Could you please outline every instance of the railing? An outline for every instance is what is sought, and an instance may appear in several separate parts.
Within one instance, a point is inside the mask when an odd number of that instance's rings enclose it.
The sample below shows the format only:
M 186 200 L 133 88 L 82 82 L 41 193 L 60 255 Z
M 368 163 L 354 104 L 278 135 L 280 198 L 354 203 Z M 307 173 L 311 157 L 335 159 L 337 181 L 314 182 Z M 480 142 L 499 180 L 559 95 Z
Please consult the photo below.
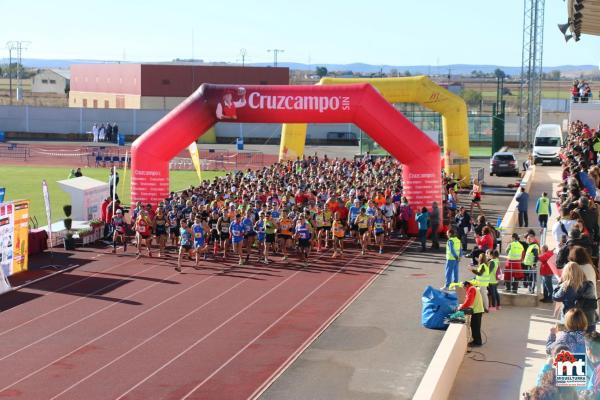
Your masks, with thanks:
M 18 159 L 20 160 L 27 161 L 27 159 L 31 157 L 30 149 L 28 145 L 11 143 L 9 144 L 0 144 L 0 158 Z

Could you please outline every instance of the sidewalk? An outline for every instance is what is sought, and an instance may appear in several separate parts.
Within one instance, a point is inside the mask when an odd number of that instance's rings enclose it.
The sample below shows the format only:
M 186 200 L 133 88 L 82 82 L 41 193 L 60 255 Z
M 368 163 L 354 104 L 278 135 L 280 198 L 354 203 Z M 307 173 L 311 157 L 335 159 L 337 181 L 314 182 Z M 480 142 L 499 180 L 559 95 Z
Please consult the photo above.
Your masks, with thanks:
M 553 315 L 553 304 L 541 304 L 537 307 L 504 307 L 499 311 L 484 314 L 482 328 L 486 344 L 466 354 L 449 399 L 467 399 L 486 398 L 519 399 L 522 393 L 534 387 L 537 374 L 546 359 L 545 345 L 550 329 L 555 322 Z M 529 192 L 529 224 L 537 233 L 539 229 L 535 208 L 536 200 L 544 191 L 551 197 L 553 193 L 553 185 L 560 177 L 560 167 L 538 167 Z M 553 205 L 552 213 L 557 214 L 556 209 Z M 547 225 L 551 228 L 552 222 Z M 478 361 L 484 359 L 488 362 Z M 514 365 L 502 364 L 509 363 Z

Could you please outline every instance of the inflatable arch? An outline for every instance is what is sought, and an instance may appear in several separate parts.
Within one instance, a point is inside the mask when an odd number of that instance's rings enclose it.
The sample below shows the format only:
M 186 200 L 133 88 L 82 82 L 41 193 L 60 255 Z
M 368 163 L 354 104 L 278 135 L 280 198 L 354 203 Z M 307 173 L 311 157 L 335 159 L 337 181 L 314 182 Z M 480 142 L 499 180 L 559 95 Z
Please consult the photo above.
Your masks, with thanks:
M 415 209 L 425 206 L 430 207 L 433 201 L 441 202 L 441 187 L 440 148 L 381 96 L 369 83 L 328 86 L 243 86 L 203 84 L 199 89 L 132 143 L 132 171 L 131 190 L 132 202 L 157 204 L 169 195 L 169 161 L 217 122 L 276 123 L 353 123 L 365 131 L 387 151 L 403 163 L 402 171 L 404 192 Z
M 438 85 L 425 76 L 417 76 L 413 77 L 389 78 L 322 78 L 318 85 L 331 85 L 361 83 L 369 83 L 375 87 L 389 103 L 418 103 L 425 107 L 442 114 L 442 123 L 444 150 L 444 159 L 443 164 L 447 174 L 453 173 L 457 177 L 465 178 L 465 182 L 470 182 L 469 146 L 467 110 L 464 100 Z M 284 124 L 283 127 L 280 148 L 280 159 L 293 159 L 303 156 L 307 128 L 306 124 Z

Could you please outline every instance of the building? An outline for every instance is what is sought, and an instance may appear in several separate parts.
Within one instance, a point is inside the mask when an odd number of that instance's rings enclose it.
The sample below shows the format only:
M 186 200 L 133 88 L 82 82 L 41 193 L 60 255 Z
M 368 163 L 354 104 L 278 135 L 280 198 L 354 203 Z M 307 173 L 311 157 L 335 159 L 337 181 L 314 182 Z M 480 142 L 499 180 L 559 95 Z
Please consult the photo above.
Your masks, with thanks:
M 289 68 L 193 65 L 187 64 L 165 63 L 163 64 L 83 64 L 70 66 L 72 78 L 69 99 L 69 107 L 98 108 L 154 109 L 172 109 L 190 95 L 203 83 L 260 85 L 289 84 Z
M 32 82 L 31 91 L 34 93 L 53 93 L 65 95 L 68 90 L 70 83 L 70 79 L 71 71 L 64 69 L 45 69 L 47 70 L 42 70 L 32 78 Z M 15 83 L 13 78 L 13 80 L 13 86 Z

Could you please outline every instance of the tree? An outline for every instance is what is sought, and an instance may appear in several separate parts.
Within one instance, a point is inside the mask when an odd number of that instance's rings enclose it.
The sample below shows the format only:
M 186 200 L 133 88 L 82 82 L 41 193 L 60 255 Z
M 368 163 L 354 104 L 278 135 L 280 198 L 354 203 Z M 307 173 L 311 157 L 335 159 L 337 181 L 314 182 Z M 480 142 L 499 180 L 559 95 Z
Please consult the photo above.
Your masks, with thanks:
M 409 76 L 413 76 L 412 75 L 409 70 L 407 70 L 404 72 L 404 76 L 411 77 Z
M 480 104 L 482 100 L 482 96 L 481 92 L 475 90 L 469 89 L 465 89 L 461 92 L 461 96 L 469 106 L 476 106 Z
M 390 76 L 395 77 L 399 76 L 398 71 L 396 68 L 392 68 L 390 71 Z
M 316 74 L 321 78 L 327 76 L 328 72 L 327 68 L 322 66 L 317 66 L 316 69 Z
M 552 70 L 550 74 L 550 78 L 557 81 L 561 79 L 561 71 L 559 70 Z
M 504 71 L 499 68 L 496 68 L 494 72 L 494 76 L 497 78 L 506 78 L 506 75 Z

